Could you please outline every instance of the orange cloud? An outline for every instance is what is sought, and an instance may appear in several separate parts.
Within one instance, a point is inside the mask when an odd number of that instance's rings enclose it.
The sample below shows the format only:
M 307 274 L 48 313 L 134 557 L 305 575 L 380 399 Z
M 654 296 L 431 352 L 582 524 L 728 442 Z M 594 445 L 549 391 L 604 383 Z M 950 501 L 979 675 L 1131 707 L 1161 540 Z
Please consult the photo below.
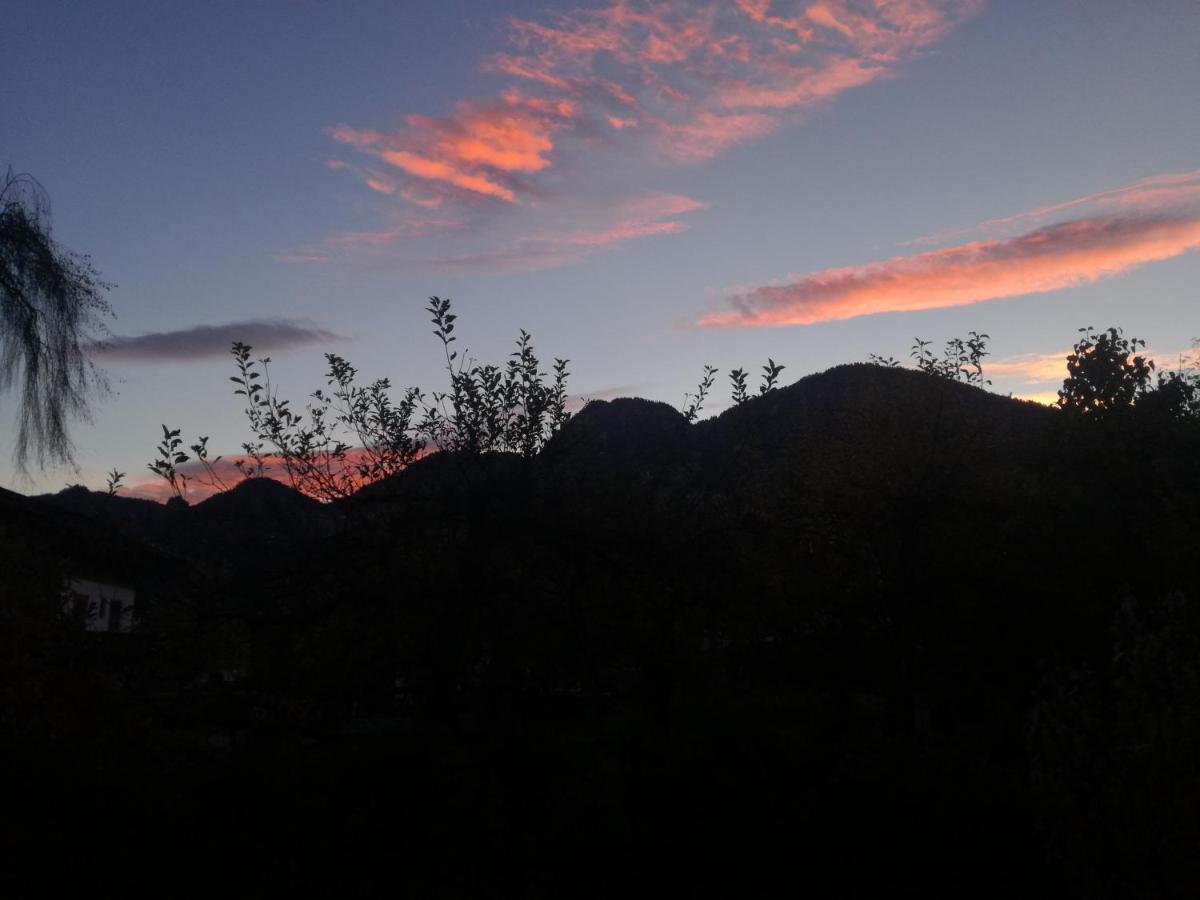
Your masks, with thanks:
M 537 172 L 549 167 L 550 163 L 546 156 L 553 148 L 552 131 L 573 115 L 574 107 L 569 101 L 551 103 L 535 98 L 525 99 L 511 93 L 501 104 L 484 107 L 461 103 L 455 116 L 443 119 L 415 116 L 408 117 L 409 125 L 431 146 L 429 151 L 439 159 L 454 161 L 466 166 L 491 169 L 503 172 Z
M 1012 239 L 973 242 L 912 256 L 901 256 L 861 266 L 824 270 L 784 284 L 754 288 L 730 298 L 735 311 L 708 314 L 699 320 L 702 327 L 729 327 L 807 324 L 886 312 L 922 310 L 965 305 L 998 298 L 1046 292 L 1084 284 L 1151 262 L 1170 258 L 1200 246 L 1200 209 L 1168 215 L 1127 213 L 1081 219 L 1048 226 Z
M 507 33 L 510 46 L 483 61 L 482 69 L 509 79 L 511 84 L 486 101 L 458 101 L 448 116 L 408 115 L 400 128 L 390 131 L 338 125 L 327 132 L 334 140 L 388 166 L 386 175 L 376 167 L 337 164 L 358 174 L 374 192 L 428 208 L 444 205 L 494 231 L 515 217 L 524 233 L 575 233 L 582 243 L 613 244 L 630 238 L 682 231 L 682 226 L 659 221 L 562 224 L 565 208 L 579 209 L 578 197 L 599 194 L 608 171 L 628 177 L 628 165 L 605 165 L 604 154 L 624 154 L 652 164 L 698 164 L 774 132 L 804 111 L 830 102 L 844 92 L 886 77 L 980 8 L 982 0 L 823 0 L 806 4 L 767 0 L 698 3 L 693 0 L 609 0 L 597 5 L 548 14 L 537 19 L 510 18 Z M 511 247 L 468 253 L 460 258 L 512 257 Z M 520 221 L 541 216 L 540 224 Z
M 511 18 L 508 31 L 514 52 L 498 52 L 484 61 L 483 69 L 517 79 L 536 93 L 528 97 L 509 89 L 492 103 L 460 102 L 449 117 L 408 116 L 406 128 L 392 133 L 338 126 L 328 132 L 336 140 L 376 155 L 393 154 L 390 161 L 412 175 L 511 200 L 515 185 L 497 182 L 496 172 L 539 173 L 554 166 L 554 132 L 605 120 L 616 129 L 629 126 L 631 108 L 658 133 L 658 142 L 647 136 L 654 151 L 667 147 L 671 159 L 687 162 L 709 158 L 738 143 L 762 137 L 775 129 L 783 112 L 823 103 L 850 89 L 867 84 L 936 41 L 982 7 L 982 0 L 909 0 L 863 4 L 821 0 L 789 15 L 776 10 L 793 4 L 760 0 L 700 4 L 687 0 L 611 0 L 606 5 L 579 8 L 535 20 Z
M 445 183 L 484 195 L 494 196 L 510 202 L 516 198 L 511 190 L 484 176 L 462 171 L 447 163 L 424 157 L 405 151 L 385 151 L 380 155 L 384 161 L 416 177 Z
M 377 192 L 390 195 L 396 192 L 396 185 L 391 181 L 375 176 L 369 176 L 366 180 L 368 187 Z
M 1042 354 L 1030 353 L 998 358 L 986 363 L 988 377 L 1023 379 L 1027 384 L 1034 383 L 1061 382 L 1067 375 L 1066 360 L 1071 350 L 1064 350 L 1059 352 Z
M 412 177 L 511 202 L 517 200 L 512 187 L 502 182 L 502 175 L 516 172 L 535 173 L 551 166 L 547 155 L 554 149 L 552 133 L 571 119 L 576 110 L 571 100 L 528 97 L 509 91 L 496 104 L 459 103 L 452 117 L 407 116 L 407 129 L 392 133 L 355 129 L 347 125 L 336 126 L 328 132 L 333 139 L 373 155 Z M 394 184 L 369 174 L 368 186 L 389 193 L 395 190 Z

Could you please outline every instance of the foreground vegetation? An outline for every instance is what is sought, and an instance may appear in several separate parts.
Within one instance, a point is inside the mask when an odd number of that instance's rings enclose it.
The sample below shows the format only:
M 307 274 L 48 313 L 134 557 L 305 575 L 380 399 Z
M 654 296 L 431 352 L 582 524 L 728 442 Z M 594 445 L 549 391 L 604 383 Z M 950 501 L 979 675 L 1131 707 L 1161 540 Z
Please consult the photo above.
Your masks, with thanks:
M 155 504 L 77 488 L 43 499 L 0 494 L 6 592 L 0 658 L 0 740 L 12 796 L 3 836 L 15 859 L 28 858 L 83 821 L 131 842 L 71 841 L 77 871 L 96 871 L 124 852 L 139 861 L 119 874 L 172 894 L 219 890 L 262 894 L 294 889 L 488 896 L 722 895 L 759 893 L 781 884 L 825 895 L 1188 896 L 1200 886 L 1194 849 L 1200 841 L 1200 442 L 1194 373 L 1154 373 L 1134 342 L 1115 330 L 1081 332 L 1057 411 L 983 391 L 986 336 L 974 335 L 940 356 L 918 343 L 916 370 L 877 363 L 845 366 L 760 392 L 709 420 L 644 400 L 597 401 L 567 416 L 564 360 L 545 376 L 525 335 L 507 367 L 458 363 L 448 307 L 438 307 L 452 386 L 431 402 L 408 392 L 385 402 L 386 383 L 357 387 L 350 365 L 331 358 L 331 388 L 293 418 L 243 347 L 236 356 L 254 432 L 246 466 L 281 465 L 298 489 L 255 476 L 195 506 Z M 63 577 L 116 560 L 112 580 L 137 586 L 140 623 L 131 634 L 89 634 L 54 615 Z M 329 450 L 321 424 L 335 421 L 364 429 Z

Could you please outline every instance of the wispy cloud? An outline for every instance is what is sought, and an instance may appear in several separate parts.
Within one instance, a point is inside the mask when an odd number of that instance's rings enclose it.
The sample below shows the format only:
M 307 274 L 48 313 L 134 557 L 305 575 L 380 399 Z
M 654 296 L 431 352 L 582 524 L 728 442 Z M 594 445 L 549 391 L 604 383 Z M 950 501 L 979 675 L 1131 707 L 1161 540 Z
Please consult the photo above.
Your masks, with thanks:
M 698 3 L 691 0 L 609 0 L 607 4 L 553 13 L 537 19 L 509 18 L 506 28 L 509 47 L 482 60 L 482 68 L 509 81 L 491 100 L 459 100 L 447 116 L 407 115 L 399 128 L 381 129 L 342 123 L 329 129 L 330 137 L 354 155 L 330 165 L 357 175 L 379 199 L 393 202 L 393 215 L 422 217 L 421 209 L 438 208 L 475 223 L 484 221 L 502 243 L 561 227 L 564 206 L 579 207 L 579 196 L 610 193 L 617 179 L 648 178 L 662 165 L 695 165 L 766 136 L 851 89 L 886 78 L 982 8 L 983 0 L 908 0 L 865 4 L 846 0 L 746 0 Z M 592 230 L 604 245 L 681 230 L 675 225 L 645 223 L 612 229 L 613 241 Z M 511 247 L 480 246 L 461 256 L 511 258 Z M 565 229 L 586 237 L 590 227 L 578 223 Z
M 91 347 L 91 355 L 105 362 L 139 363 L 188 362 L 228 355 L 233 342 L 240 341 L 265 351 L 277 351 L 339 340 L 339 336 L 307 320 L 269 318 L 200 326 L 165 332 L 155 332 L 132 336 L 114 336 Z
M 518 241 L 564 247 L 597 249 L 619 244 L 636 238 L 678 233 L 686 230 L 687 224 L 677 217 L 706 208 L 704 204 L 687 196 L 658 193 L 646 193 L 614 200 L 590 199 L 584 205 L 570 205 L 551 223 L 553 227 L 539 233 L 519 236 Z
M 1174 209 L 1194 200 L 1200 205 L 1200 170 L 1191 172 L 1166 174 L 1148 177 L 1117 188 L 1096 192 L 1085 196 L 1047 205 L 1014 215 L 992 219 L 970 226 L 919 237 L 905 243 L 910 245 L 943 243 L 969 235 L 1000 236 L 1014 234 L 1080 208 L 1093 212 L 1134 210 L 1142 213 Z
M 496 103 L 480 104 L 463 101 L 458 104 L 453 115 L 441 118 L 414 115 L 406 116 L 406 129 L 389 132 L 356 129 L 344 123 L 328 130 L 334 141 L 355 147 L 430 188 L 451 188 L 515 203 L 516 195 L 511 176 L 518 173 L 537 173 L 552 166 L 548 155 L 554 148 L 553 134 L 568 125 L 575 114 L 575 103 L 566 99 L 549 101 L 508 90 Z M 372 175 L 377 184 L 371 186 L 388 194 L 391 181 Z
M 1067 210 L 1092 214 L 1035 228 L 1015 237 L 973 241 L 909 256 L 902 256 L 858 266 L 823 270 L 779 283 L 737 291 L 728 300 L 732 310 L 709 313 L 698 321 L 704 327 L 748 327 L 815 323 L 886 312 L 925 310 L 965 305 L 994 299 L 1047 292 L 1085 284 L 1149 263 L 1177 256 L 1200 245 L 1200 175 L 1165 176 L 1001 220 L 1023 223 L 1026 227 Z
M 461 220 L 446 218 L 427 218 L 423 219 L 409 219 L 402 222 L 397 227 L 375 231 L 345 232 L 328 237 L 325 247 L 364 246 L 377 246 L 390 244 L 403 238 L 457 231 L 465 226 Z
M 584 253 L 561 248 L 523 249 L 504 249 L 495 251 L 426 257 L 417 259 L 418 265 L 445 272 L 473 274 L 503 272 L 528 272 L 561 267 L 579 262 L 584 258 Z
M 369 232 L 351 232 L 332 236 L 301 254 L 281 260 L 289 262 L 313 262 L 345 260 L 338 251 L 354 249 L 356 261 L 368 261 L 385 266 L 401 264 L 452 273 L 481 274 L 536 271 L 578 263 L 590 256 L 637 239 L 682 233 L 689 225 L 680 217 L 705 208 L 705 204 L 686 196 L 656 192 L 629 195 L 603 196 L 592 195 L 561 199 L 554 209 L 544 209 L 532 220 L 522 219 L 516 232 L 510 236 L 495 234 L 471 241 L 472 229 L 466 222 L 434 218 L 404 222 L 395 228 Z M 433 253 L 396 257 L 396 246 L 402 239 L 436 233 L 464 238 L 449 252 L 443 243 Z

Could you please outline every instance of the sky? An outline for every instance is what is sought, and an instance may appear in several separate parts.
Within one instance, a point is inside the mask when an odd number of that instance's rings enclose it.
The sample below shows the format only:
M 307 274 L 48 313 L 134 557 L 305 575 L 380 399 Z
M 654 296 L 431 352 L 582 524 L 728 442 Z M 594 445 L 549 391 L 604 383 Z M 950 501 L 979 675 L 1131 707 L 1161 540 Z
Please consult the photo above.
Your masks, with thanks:
M 1196 0 L 702 0 L 290 2 L 25 3 L 7 10 L 0 38 L 0 164 L 33 174 L 51 194 L 55 239 L 90 257 L 113 288 L 109 341 L 93 355 L 112 388 L 75 430 L 79 466 L 20 476 L 10 462 L 14 395 L 0 396 L 0 484 L 29 493 L 79 482 L 98 489 L 113 466 L 142 486 L 164 423 L 229 454 L 249 437 L 231 382 L 230 342 L 241 339 L 272 359 L 272 377 L 294 404 L 323 384 L 324 352 L 344 355 L 367 377 L 440 389 L 446 377 L 424 308 L 432 294 L 453 299 L 461 345 L 481 360 L 502 360 L 523 327 L 544 359 L 570 358 L 571 394 L 592 399 L 634 394 L 680 406 L 706 365 L 757 370 L 770 357 L 785 365 L 784 382 L 874 353 L 905 359 L 915 336 L 939 343 L 974 330 L 990 334 L 992 391 L 1045 399 L 1054 395 L 1078 327 L 1116 325 L 1145 340 L 1160 363 L 1175 361 L 1200 331 L 1200 9 Z

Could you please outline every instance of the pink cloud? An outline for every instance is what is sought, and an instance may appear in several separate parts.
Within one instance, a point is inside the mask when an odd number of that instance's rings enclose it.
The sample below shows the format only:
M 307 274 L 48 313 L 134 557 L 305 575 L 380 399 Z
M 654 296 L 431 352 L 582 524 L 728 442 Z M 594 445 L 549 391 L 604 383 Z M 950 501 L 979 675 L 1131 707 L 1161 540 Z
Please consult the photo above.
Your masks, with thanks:
M 1179 207 L 1194 199 L 1200 202 L 1200 170 L 1191 172 L 1168 174 L 1148 177 L 1120 187 L 1096 192 L 1079 198 L 1047 205 L 1014 215 L 992 219 L 970 226 L 916 238 L 905 244 L 936 244 L 974 233 L 990 234 L 1007 233 L 1048 221 L 1059 214 L 1080 208 L 1102 211 L 1140 210 L 1144 212 Z
M 688 227 L 682 222 L 668 221 L 666 222 L 624 222 L 611 229 L 600 231 L 592 231 L 582 230 L 568 233 L 554 240 L 557 243 L 598 247 L 621 243 L 639 237 L 680 233 Z M 547 238 L 537 238 L 534 240 L 547 240 Z
M 383 151 L 380 158 L 414 177 L 441 182 L 470 191 L 499 198 L 511 202 L 515 200 L 515 195 L 511 190 L 485 176 L 461 170 L 448 163 L 425 157 L 406 151 Z
M 569 99 L 549 100 L 508 91 L 497 102 L 486 104 L 459 102 L 452 117 L 407 116 L 407 128 L 393 133 L 355 129 L 347 125 L 336 126 L 328 132 L 334 140 L 361 149 L 411 177 L 515 203 L 517 195 L 503 176 L 510 173 L 535 173 L 550 167 L 549 153 L 554 149 L 553 132 L 563 127 L 574 116 L 575 106 Z
M 955 25 L 982 8 L 978 0 L 913 0 L 903 3 L 878 3 L 864 11 L 834 0 L 801 8 L 801 4 L 740 0 L 736 5 L 691 3 L 680 0 L 644 4 L 622 0 L 606 6 L 578 9 L 552 17 L 547 22 L 513 19 L 510 33 L 521 53 L 495 56 L 488 67 L 578 96 L 587 96 L 600 68 L 619 70 L 627 105 L 636 107 L 659 134 L 653 149 L 666 148 L 674 161 L 696 162 L 721 153 L 738 143 L 761 138 L 778 128 L 787 112 L 819 105 L 890 72 L 896 65 L 944 37 Z M 774 13 L 786 7 L 792 15 Z
M 604 4 L 507 22 L 508 47 L 482 61 L 482 69 L 511 81 L 490 100 L 457 102 L 449 116 L 407 115 L 394 131 L 338 125 L 329 130 L 330 138 L 363 154 L 373 165 L 337 164 L 359 176 L 372 191 L 401 203 L 401 217 L 414 207 L 451 209 L 500 233 L 500 244 L 511 244 L 513 229 L 534 234 L 563 229 L 564 209 L 579 209 L 578 198 L 604 192 L 608 178 L 627 180 L 630 160 L 643 164 L 643 172 L 662 165 L 698 164 L 767 136 L 796 119 L 799 112 L 829 103 L 845 92 L 888 76 L 980 9 L 981 0 L 880 0 L 871 3 L 740 0 L 736 3 L 683 0 L 609 0 Z M 607 244 L 683 230 L 667 222 L 611 223 L 600 229 L 581 221 L 564 228 L 585 244 Z M 502 245 L 458 257 L 512 256 Z
M 378 176 L 369 176 L 366 180 L 368 187 L 377 192 L 389 195 L 395 193 L 396 189 L 395 183 L 387 179 L 382 178 Z
M 814 323 L 886 312 L 923 310 L 964 305 L 993 299 L 1047 292 L 1094 282 L 1148 263 L 1174 257 L 1200 246 L 1200 197 L 1194 176 L 1165 176 L 1113 191 L 1104 192 L 1014 217 L 1010 221 L 1033 221 L 1056 211 L 1088 209 L 1090 215 L 1046 225 L 1011 238 L 973 241 L 911 256 L 899 256 L 869 264 L 820 271 L 781 283 L 738 291 L 729 300 L 732 310 L 704 315 L 698 324 L 708 327 L 743 327 Z

